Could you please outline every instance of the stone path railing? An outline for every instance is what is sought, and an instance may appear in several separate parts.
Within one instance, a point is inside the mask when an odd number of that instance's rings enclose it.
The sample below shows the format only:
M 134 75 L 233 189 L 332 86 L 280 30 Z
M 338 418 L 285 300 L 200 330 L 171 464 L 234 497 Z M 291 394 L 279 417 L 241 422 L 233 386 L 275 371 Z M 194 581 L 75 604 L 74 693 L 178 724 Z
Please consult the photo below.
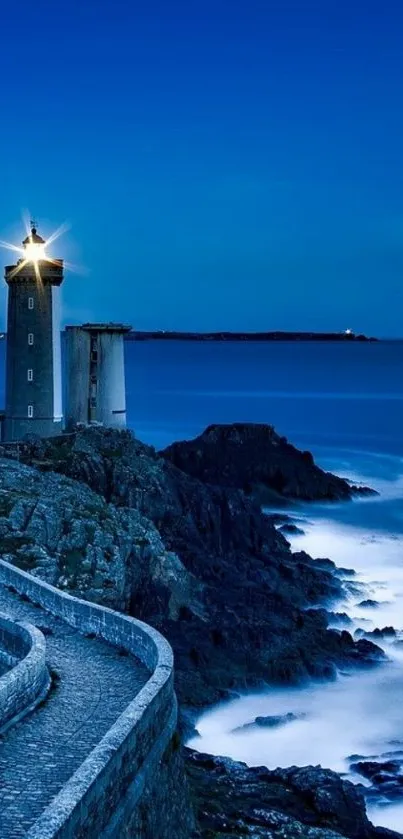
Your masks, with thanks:
M 49 683 L 49 676 L 45 660 L 46 648 L 45 639 L 42 633 L 32 625 L 12 621 L 0 614 L 0 649 L 13 661 L 13 665 L 0 679 L 0 732 L 4 730 L 6 724 L 19 715 L 43 695 Z
M 0 583 L 11 587 L 17 592 L 84 633 L 93 633 L 125 651 L 134 654 L 146 667 L 151 674 L 145 685 L 29 830 L 26 839 L 103 839 L 121 836 L 134 808 L 140 803 L 144 789 L 151 779 L 158 785 L 158 772 L 160 761 L 172 737 L 176 724 L 176 703 L 173 687 L 173 656 L 168 642 L 155 630 L 141 622 L 108 609 L 73 597 L 0 560 Z

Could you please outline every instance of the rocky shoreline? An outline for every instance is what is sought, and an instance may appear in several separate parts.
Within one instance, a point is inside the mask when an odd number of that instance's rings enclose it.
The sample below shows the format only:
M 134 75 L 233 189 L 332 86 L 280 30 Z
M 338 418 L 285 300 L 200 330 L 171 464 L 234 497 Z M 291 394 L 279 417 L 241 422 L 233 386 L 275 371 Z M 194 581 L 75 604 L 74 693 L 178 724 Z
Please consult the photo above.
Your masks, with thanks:
M 265 767 L 247 767 L 246 764 L 185 749 L 187 771 L 202 839 L 228 839 L 232 837 L 257 837 L 261 839 L 375 839 L 398 839 L 399 833 L 371 825 L 366 815 L 364 798 L 361 790 L 332 771 L 313 766 L 270 770 Z
M 295 553 L 273 517 L 262 512 L 262 498 L 347 500 L 371 492 L 320 470 L 309 453 L 301 453 L 268 426 L 239 425 L 210 427 L 197 440 L 173 445 L 161 453 L 135 439 L 130 433 L 91 428 L 48 440 L 30 440 L 18 447 L 0 446 L 0 552 L 8 560 L 50 582 L 95 602 L 101 602 L 143 619 L 160 629 L 174 647 L 176 670 L 176 688 L 181 707 L 184 730 L 189 729 L 195 711 L 234 694 L 237 690 L 275 684 L 296 684 L 310 678 L 334 678 L 337 668 L 371 667 L 385 659 L 383 651 L 369 638 L 353 638 L 346 628 L 328 629 L 329 610 L 342 596 L 352 574 L 327 560 L 314 560 L 303 552 Z M 201 819 L 202 836 L 316 836 L 328 839 L 334 834 L 363 838 L 398 834 L 373 832 L 353 833 L 313 816 L 301 821 L 301 832 L 293 833 L 291 825 L 302 815 L 286 807 L 286 797 L 277 827 L 253 821 L 248 814 L 238 814 L 245 825 L 228 834 Z M 190 758 L 190 773 L 200 780 L 205 771 L 213 784 L 214 771 L 205 764 L 196 770 L 197 758 Z M 232 773 L 234 786 L 246 783 L 247 769 Z M 305 784 L 316 783 L 317 769 L 311 768 Z M 357 818 L 366 829 L 361 810 L 357 804 Z M 230 789 L 228 804 L 234 799 Z

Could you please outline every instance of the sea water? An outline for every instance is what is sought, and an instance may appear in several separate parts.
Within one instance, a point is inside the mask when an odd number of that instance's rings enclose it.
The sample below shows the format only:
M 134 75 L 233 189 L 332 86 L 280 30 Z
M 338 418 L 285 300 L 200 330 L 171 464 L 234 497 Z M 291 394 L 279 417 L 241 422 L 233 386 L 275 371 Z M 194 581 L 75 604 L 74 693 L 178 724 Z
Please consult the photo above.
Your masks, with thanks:
M 210 424 L 248 421 L 270 423 L 299 447 L 311 450 L 320 466 L 375 487 L 380 493 L 376 498 L 329 506 L 317 504 L 303 505 L 297 511 L 305 535 L 291 537 L 293 550 L 305 549 L 313 556 L 329 557 L 339 565 L 355 568 L 361 588 L 338 606 L 353 619 L 352 629 L 391 626 L 403 634 L 403 342 L 357 343 L 223 343 L 147 341 L 126 343 L 126 364 L 128 423 L 138 437 L 160 449 L 176 439 L 191 438 Z M 246 695 L 207 712 L 196 724 L 201 736 L 190 743 L 196 748 L 246 761 L 253 765 L 319 764 L 348 774 L 350 754 L 378 757 L 403 743 L 403 650 L 384 642 L 389 662 L 370 671 L 339 676 L 336 682 L 314 683 L 293 689 L 271 689 L 263 693 Z M 260 715 L 282 714 L 292 711 L 302 718 L 275 729 L 241 732 L 233 730 Z M 369 815 L 375 823 L 403 831 L 403 802 L 369 807 Z M 369 597 L 381 603 L 376 609 L 358 607 L 361 600 Z M 353 780 L 364 782 L 361 777 L 349 775 Z M 5 385 L 0 377 L 0 394 Z

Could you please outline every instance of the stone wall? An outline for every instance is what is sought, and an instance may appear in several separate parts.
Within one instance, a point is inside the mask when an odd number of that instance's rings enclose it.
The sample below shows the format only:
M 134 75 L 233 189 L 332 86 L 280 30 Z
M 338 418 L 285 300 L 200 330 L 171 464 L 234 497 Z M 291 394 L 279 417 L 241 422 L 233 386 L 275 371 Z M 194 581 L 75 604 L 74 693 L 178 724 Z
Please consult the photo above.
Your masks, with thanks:
M 0 678 L 0 731 L 4 729 L 5 725 L 35 703 L 37 699 L 43 696 L 49 684 L 49 676 L 45 660 L 46 651 L 45 638 L 39 630 L 29 624 L 14 622 L 0 614 L 0 647 L 14 666 Z
M 103 607 L 73 597 L 0 560 L 0 583 L 12 586 L 15 590 L 84 633 L 95 633 L 107 641 L 137 656 L 145 665 L 151 674 L 146 684 L 29 831 L 26 839 L 109 839 L 132 835 L 138 839 L 157 839 L 168 835 L 183 839 L 190 835 L 192 820 L 182 781 L 175 790 L 166 788 L 165 803 L 150 821 L 141 817 L 142 808 L 153 801 L 153 790 L 161 797 L 161 780 L 166 777 L 166 763 L 176 737 L 177 708 L 173 685 L 173 656 L 169 644 L 156 630 L 141 622 Z M 177 823 L 177 804 L 173 807 L 175 797 L 183 800 L 181 824 Z

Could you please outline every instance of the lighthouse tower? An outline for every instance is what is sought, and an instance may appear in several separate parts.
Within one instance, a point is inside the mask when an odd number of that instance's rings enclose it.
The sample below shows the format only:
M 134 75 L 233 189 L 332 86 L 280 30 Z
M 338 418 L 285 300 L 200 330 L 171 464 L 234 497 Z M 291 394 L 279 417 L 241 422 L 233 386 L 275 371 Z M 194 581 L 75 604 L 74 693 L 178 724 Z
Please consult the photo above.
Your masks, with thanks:
M 25 435 L 32 433 L 42 437 L 58 434 L 62 428 L 61 346 L 59 315 L 59 290 L 63 280 L 63 260 L 50 258 L 46 253 L 46 244 L 32 223 L 31 231 L 23 243 L 23 255 L 16 265 L 7 266 L 5 270 L 5 280 L 8 286 L 7 347 L 6 374 L 6 401 L 3 431 L 3 439 L 7 441 L 23 439 Z

